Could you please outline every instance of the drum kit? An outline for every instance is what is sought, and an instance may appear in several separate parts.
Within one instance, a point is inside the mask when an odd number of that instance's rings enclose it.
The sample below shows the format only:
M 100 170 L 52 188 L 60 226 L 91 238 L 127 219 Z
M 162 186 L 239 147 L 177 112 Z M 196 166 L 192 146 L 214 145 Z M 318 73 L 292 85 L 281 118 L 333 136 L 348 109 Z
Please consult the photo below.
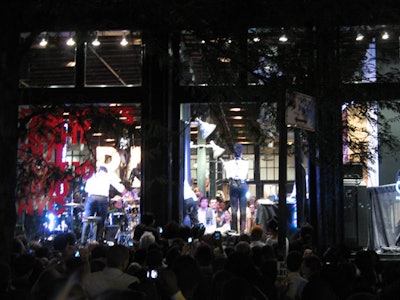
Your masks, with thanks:
M 41 225 L 41 229 L 43 229 L 43 234 L 45 239 L 56 234 L 63 232 L 73 232 L 79 236 L 81 231 L 82 226 L 81 223 L 84 208 L 84 204 L 80 203 L 71 202 L 61 205 L 61 208 L 65 208 L 64 212 L 60 214 L 54 212 L 48 211 L 45 212 L 43 223 L 39 225 Z M 60 206 L 55 208 L 56 211 L 60 209 Z
M 123 241 L 130 241 L 133 236 L 134 228 L 140 223 L 140 200 L 134 198 L 128 195 L 123 197 L 118 195 L 110 199 L 110 205 L 108 215 L 105 224 L 105 229 L 110 228 L 117 228 L 115 236 L 115 240 L 118 240 L 118 243 L 123 243 Z M 43 226 L 46 232 L 44 237 L 54 235 L 61 232 L 74 232 L 79 239 L 82 233 L 84 209 L 84 198 L 83 201 L 77 202 L 67 202 L 61 206 L 67 209 L 60 215 L 46 216 L 46 220 Z M 87 220 L 90 222 L 98 222 L 98 220 Z
M 118 195 L 110 199 L 112 208 L 110 211 L 108 218 L 108 225 L 117 225 L 121 226 L 121 230 L 126 232 L 127 231 L 132 231 L 136 226 L 139 222 L 140 206 L 139 201 L 134 199 L 130 197 L 122 197 Z

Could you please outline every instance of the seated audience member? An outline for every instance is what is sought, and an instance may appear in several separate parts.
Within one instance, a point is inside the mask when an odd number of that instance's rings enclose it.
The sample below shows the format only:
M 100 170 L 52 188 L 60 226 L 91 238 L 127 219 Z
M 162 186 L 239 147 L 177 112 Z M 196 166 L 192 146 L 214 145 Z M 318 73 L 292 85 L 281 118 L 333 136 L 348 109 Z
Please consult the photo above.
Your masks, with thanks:
M 216 224 L 217 230 L 224 234 L 229 231 L 231 230 L 231 218 L 226 202 L 222 200 L 218 200 L 218 209 L 216 217 Z
M 213 211 L 209 206 L 209 202 L 208 198 L 204 197 L 200 199 L 200 206 L 198 210 L 198 217 L 199 223 L 202 223 L 205 227 L 205 234 L 212 234 L 216 229 L 216 220 L 215 215 Z
M 109 290 L 129 290 L 139 283 L 139 279 L 125 272 L 130 262 L 130 255 L 129 248 L 118 244 L 108 248 L 106 266 L 102 271 L 92 272 L 86 275 L 83 279 L 83 287 L 84 289 L 91 299 L 93 299 L 98 296 Z
M 246 209 L 246 231 L 247 233 L 251 233 L 252 228 L 256 225 L 256 216 L 255 201 L 254 197 L 249 201 L 248 202 L 248 206 Z

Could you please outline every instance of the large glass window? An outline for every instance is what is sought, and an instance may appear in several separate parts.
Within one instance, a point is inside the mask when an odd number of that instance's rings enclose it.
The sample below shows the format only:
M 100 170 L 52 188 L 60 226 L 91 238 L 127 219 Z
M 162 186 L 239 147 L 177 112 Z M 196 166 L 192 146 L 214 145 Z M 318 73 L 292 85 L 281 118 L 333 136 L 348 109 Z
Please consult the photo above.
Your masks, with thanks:
M 115 31 L 96 31 L 84 33 L 80 32 L 42 32 L 38 36 L 34 36 L 30 33 L 21 34 L 21 46 L 29 49 L 22 58 L 20 68 L 20 87 L 74 87 L 78 78 L 84 82 L 78 83 L 88 86 L 141 86 L 142 46 L 141 33 L 137 31 L 121 30 Z M 81 74 L 77 75 L 77 69 Z
M 19 111 L 20 129 L 17 171 L 17 203 L 18 225 L 25 229 L 28 238 L 47 238 L 54 233 L 60 231 L 73 231 L 80 237 L 80 226 L 82 222 L 82 213 L 86 197 L 84 189 L 85 182 L 99 164 L 105 166 L 109 172 L 113 172 L 119 177 L 126 188 L 132 192 L 133 201 L 140 201 L 140 183 L 133 170 L 140 168 L 141 150 L 140 146 L 141 142 L 136 135 L 140 121 L 140 105 L 134 104 L 103 104 L 99 105 L 81 105 L 77 106 L 67 105 L 45 107 L 41 106 L 20 106 Z M 114 192 L 110 191 L 110 199 Z M 44 236 L 38 237 L 38 233 Z

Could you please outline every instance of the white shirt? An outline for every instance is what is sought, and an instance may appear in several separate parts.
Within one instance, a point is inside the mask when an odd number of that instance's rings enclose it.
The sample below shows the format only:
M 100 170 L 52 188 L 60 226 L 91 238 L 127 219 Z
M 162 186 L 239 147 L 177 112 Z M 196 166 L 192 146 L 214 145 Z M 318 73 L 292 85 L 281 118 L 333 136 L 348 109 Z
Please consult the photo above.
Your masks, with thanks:
M 88 194 L 88 196 L 93 195 L 109 196 L 109 190 L 111 185 L 117 189 L 121 193 L 125 190 L 125 186 L 121 182 L 121 180 L 115 172 L 109 172 L 100 171 L 93 174 L 87 181 L 85 186 L 85 190 Z
M 83 287 L 84 289 L 92 299 L 106 291 L 108 289 L 128 290 L 130 284 L 139 282 L 138 278 L 122 271 L 120 269 L 114 268 L 105 267 L 104 270 L 90 273 L 85 275 L 83 279 Z
M 226 162 L 223 161 L 223 165 L 225 170 L 226 176 L 227 179 L 231 178 L 235 179 L 246 180 L 248 175 L 249 166 L 249 162 L 247 160 L 239 159 L 233 159 Z
M 205 226 L 205 234 L 212 234 L 216 229 L 216 220 L 215 215 L 213 211 L 210 207 L 208 207 L 205 209 L 199 208 L 198 211 L 198 217 L 199 223 L 203 223 Z M 209 211 L 208 216 L 211 217 L 210 220 L 207 220 L 207 211 Z

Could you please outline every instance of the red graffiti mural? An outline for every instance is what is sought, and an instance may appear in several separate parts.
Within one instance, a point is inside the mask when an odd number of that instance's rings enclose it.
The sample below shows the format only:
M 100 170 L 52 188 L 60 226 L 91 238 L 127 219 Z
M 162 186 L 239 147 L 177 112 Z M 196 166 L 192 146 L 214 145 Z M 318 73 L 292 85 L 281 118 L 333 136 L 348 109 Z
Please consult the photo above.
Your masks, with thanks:
M 110 107 L 106 106 L 64 107 L 43 107 L 21 106 L 19 112 L 19 126 L 20 134 L 19 138 L 17 180 L 16 207 L 18 216 L 25 214 L 30 216 L 34 215 L 41 216 L 49 212 L 59 216 L 66 211 L 66 200 L 70 200 L 71 196 L 78 185 L 83 185 L 86 180 L 95 170 L 95 159 L 86 139 L 88 132 L 104 127 L 113 128 L 116 137 L 134 122 L 134 114 L 133 107 L 127 106 Z M 67 156 L 68 147 L 78 149 L 85 148 L 90 155 L 79 156 L 78 162 Z
M 32 115 L 32 110 L 23 106 L 20 110 L 20 119 L 29 118 L 29 122 L 25 123 L 26 134 L 19 139 L 19 145 L 18 160 L 22 167 L 19 169 L 18 180 L 17 203 L 16 203 L 18 217 L 24 213 L 32 216 L 35 211 L 39 217 L 48 211 L 58 215 L 65 213 L 65 199 L 69 193 L 70 183 L 74 176 L 85 179 L 95 170 L 90 160 L 83 162 L 71 162 L 74 175 L 69 172 L 69 165 L 64 158 L 67 140 L 72 144 L 85 144 L 84 133 L 90 126 L 90 122 L 86 120 L 80 123 L 72 116 L 67 123 L 62 116 L 48 114 L 44 115 Z

